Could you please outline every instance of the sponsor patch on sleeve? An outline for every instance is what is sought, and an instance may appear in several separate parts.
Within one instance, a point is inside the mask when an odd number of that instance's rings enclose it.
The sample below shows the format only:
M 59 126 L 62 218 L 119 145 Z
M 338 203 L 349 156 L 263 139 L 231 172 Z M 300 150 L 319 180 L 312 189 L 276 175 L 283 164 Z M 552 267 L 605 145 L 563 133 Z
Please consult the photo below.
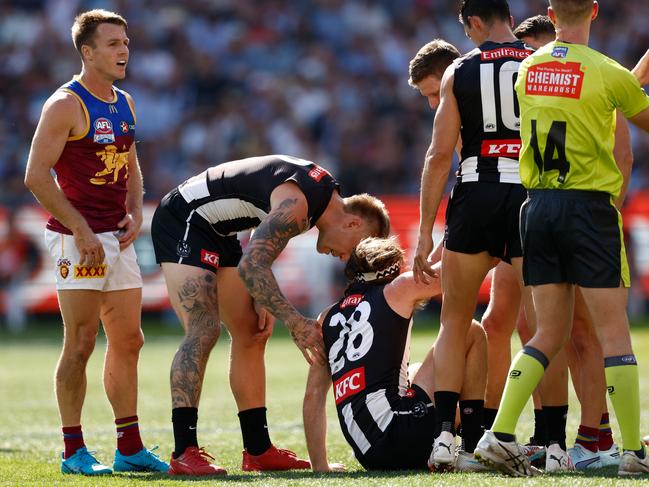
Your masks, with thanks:
M 365 389 L 365 378 L 364 367 L 359 367 L 348 372 L 339 378 L 334 383 L 334 387 L 335 401 L 337 405 L 346 399 L 360 392 Z
M 325 169 L 315 164 L 314 164 L 312 169 L 309 171 L 308 175 L 317 182 L 320 182 L 322 178 L 326 175 L 332 177 L 330 173 Z

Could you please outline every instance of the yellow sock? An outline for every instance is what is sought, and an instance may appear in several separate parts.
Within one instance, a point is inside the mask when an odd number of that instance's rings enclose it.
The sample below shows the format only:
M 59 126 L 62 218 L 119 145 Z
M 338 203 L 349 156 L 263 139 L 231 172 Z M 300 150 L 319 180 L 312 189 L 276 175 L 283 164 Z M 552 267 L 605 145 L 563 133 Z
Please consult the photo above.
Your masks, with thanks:
M 640 437 L 640 410 L 639 387 L 639 375 L 635 355 L 625 355 L 623 356 L 609 357 L 605 358 L 605 371 L 608 393 L 615 411 L 622 437 L 624 449 L 637 451 L 642 448 Z
M 548 364 L 548 360 L 543 353 L 532 347 L 527 346 L 517 354 L 511 365 L 509 373 L 496 418 L 491 429 L 495 432 L 514 435 L 518 420 L 523 409 L 543 375 Z

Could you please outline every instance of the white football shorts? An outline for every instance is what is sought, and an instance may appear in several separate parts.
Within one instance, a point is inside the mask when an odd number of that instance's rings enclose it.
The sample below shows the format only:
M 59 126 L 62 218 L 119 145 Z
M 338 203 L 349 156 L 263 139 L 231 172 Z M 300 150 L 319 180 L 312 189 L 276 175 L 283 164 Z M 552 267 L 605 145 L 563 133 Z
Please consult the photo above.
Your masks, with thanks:
M 103 264 L 98 266 L 79 266 L 80 255 L 72 236 L 45 229 L 45 243 L 55 264 L 56 290 L 96 290 L 105 292 L 136 288 L 142 288 L 142 280 L 133 243 L 122 251 L 120 251 L 118 238 L 111 232 L 96 234 L 104 248 L 105 258 Z

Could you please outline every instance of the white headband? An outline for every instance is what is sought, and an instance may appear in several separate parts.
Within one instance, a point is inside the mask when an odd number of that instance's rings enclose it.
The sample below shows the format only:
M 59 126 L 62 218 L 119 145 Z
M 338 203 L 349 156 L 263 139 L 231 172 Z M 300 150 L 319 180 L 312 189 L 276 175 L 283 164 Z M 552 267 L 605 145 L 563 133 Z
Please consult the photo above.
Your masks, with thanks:
M 380 271 L 363 273 L 357 273 L 354 279 L 358 282 L 369 282 L 377 280 L 382 279 L 391 275 L 396 272 L 399 272 L 401 264 L 398 262 L 389 267 Z

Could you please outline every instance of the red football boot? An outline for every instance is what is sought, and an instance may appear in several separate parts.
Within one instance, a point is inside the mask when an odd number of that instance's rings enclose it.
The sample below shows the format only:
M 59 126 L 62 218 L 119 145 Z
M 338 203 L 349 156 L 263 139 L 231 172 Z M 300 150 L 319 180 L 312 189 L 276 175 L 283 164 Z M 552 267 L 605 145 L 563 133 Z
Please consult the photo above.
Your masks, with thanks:
M 279 449 L 272 445 L 267 451 L 260 455 L 251 455 L 245 449 L 243 452 L 242 471 L 282 471 L 289 470 L 310 469 L 311 465 L 309 461 L 298 458 L 294 452 L 284 449 Z
M 168 474 L 171 475 L 206 476 L 219 475 L 224 475 L 228 472 L 223 468 L 213 464 L 209 460 L 214 460 L 214 458 L 202 448 L 193 446 L 187 448 L 183 454 L 176 458 L 171 458 Z

